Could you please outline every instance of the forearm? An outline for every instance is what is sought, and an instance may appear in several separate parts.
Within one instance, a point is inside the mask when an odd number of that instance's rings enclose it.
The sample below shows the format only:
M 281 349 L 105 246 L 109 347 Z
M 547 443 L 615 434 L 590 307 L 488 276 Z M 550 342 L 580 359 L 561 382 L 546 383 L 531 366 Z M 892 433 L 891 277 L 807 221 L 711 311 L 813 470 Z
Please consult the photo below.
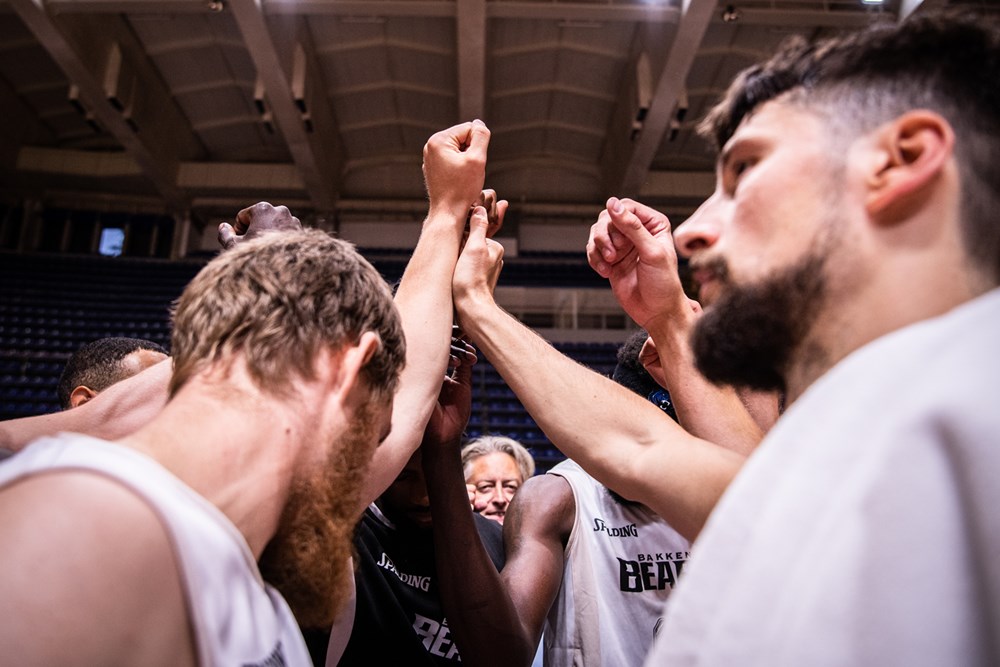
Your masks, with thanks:
M 684 323 L 670 322 L 650 323 L 647 330 L 656 346 L 669 393 L 681 425 L 692 434 L 745 456 L 752 452 L 763 437 L 763 432 L 751 416 L 732 387 L 713 385 L 698 371 L 690 344 L 690 333 L 694 323 L 693 319 Z
M 512 602 L 480 538 L 468 500 L 457 444 L 445 449 L 425 447 L 422 453 L 424 470 L 433 519 L 434 546 L 442 605 L 464 665 L 529 665 L 533 655 L 533 648 L 529 640 L 521 631 L 522 627 Z
M 467 302 L 459 310 L 462 327 L 512 389 L 552 443 L 601 482 L 626 498 L 643 502 L 690 539 L 697 534 L 717 500 L 742 463 L 742 457 L 690 435 L 646 400 L 566 357 L 494 304 Z
M 103 391 L 92 400 L 76 408 L 55 413 L 0 422 L 0 446 L 17 452 L 37 438 L 65 431 L 81 433 L 108 440 L 115 440 L 128 435 L 147 423 L 161 410 L 167 399 L 167 390 L 172 368 L 170 360 L 165 360 L 134 376 L 115 384 Z
M 395 303 L 400 313 L 407 347 L 406 362 L 394 400 L 391 434 L 376 451 L 361 494 L 361 507 L 366 506 L 381 494 L 395 478 L 419 445 L 447 369 L 453 319 L 451 280 L 459 250 L 461 227 L 456 221 L 458 215 L 442 212 L 429 215 L 424 224 L 421 235 L 396 292 Z

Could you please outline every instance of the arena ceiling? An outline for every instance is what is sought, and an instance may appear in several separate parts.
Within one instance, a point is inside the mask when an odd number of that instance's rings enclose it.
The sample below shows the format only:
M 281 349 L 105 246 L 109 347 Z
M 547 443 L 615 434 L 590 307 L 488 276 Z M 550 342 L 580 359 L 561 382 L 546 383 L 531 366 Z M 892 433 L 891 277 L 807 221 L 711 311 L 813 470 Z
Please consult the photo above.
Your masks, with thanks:
M 123 0 L 0 0 L 0 195 L 9 199 L 112 208 L 121 207 L 186 212 L 203 219 L 261 199 L 291 204 L 299 212 L 319 215 L 352 210 L 418 215 L 425 207 L 420 165 L 422 147 L 429 134 L 462 120 L 480 117 L 492 128 L 487 181 L 520 210 L 520 218 L 589 216 L 609 194 L 635 196 L 682 216 L 713 188 L 713 156 L 692 128 L 738 70 L 769 54 L 789 34 L 824 35 L 949 4 L 995 7 L 996 0 L 888 0 L 882 5 L 856 0 Z

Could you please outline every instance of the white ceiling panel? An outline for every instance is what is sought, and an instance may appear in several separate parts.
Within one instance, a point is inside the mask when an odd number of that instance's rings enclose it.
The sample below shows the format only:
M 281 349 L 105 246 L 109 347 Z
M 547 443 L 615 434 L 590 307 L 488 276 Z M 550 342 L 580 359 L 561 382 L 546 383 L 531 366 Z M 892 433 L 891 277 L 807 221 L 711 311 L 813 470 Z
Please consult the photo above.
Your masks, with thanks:
M 178 181 L 178 174 L 219 167 L 213 178 L 227 201 L 244 196 L 248 203 L 267 195 L 240 181 L 240 165 L 275 164 L 302 191 L 286 193 L 325 215 L 341 200 L 407 201 L 422 206 L 421 148 L 429 135 L 458 121 L 463 110 L 482 115 L 493 131 L 488 168 L 489 181 L 517 205 L 539 204 L 579 211 L 629 186 L 663 207 L 690 208 L 693 195 L 675 196 L 665 186 L 672 171 L 712 177 L 714 156 L 693 129 L 740 69 L 768 55 L 791 34 L 813 37 L 898 18 L 900 0 L 890 0 L 879 10 L 855 0 L 481 0 L 471 9 L 460 0 L 230 0 L 216 4 L 170 0 L 0 0 L 0 107 L 8 126 L 0 130 L 0 174 L 7 183 L 32 183 L 31 195 L 50 190 L 62 197 L 92 195 L 106 210 L 120 195 L 124 206 L 134 204 L 136 191 L 150 197 L 147 207 L 199 212 L 212 193 Z M 67 151 L 67 161 L 82 151 L 117 151 L 136 163 L 133 192 L 123 193 L 93 177 L 17 172 L 17 154 L 41 148 Z M 987 0 L 932 0 L 935 6 L 963 4 L 998 12 L 1000 3 Z M 80 111 L 67 99 L 71 85 L 82 91 Z M 28 197 L 28 191 L 6 188 L 5 197 Z

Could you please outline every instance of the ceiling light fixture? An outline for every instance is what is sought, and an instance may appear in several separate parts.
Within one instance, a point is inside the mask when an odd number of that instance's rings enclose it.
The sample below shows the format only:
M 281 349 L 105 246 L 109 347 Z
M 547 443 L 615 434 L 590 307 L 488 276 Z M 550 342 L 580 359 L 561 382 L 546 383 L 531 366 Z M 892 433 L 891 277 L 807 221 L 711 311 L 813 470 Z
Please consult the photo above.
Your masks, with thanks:
M 724 22 L 729 23 L 735 22 L 739 20 L 741 16 L 740 12 L 732 5 L 728 5 L 722 12 L 721 17 Z

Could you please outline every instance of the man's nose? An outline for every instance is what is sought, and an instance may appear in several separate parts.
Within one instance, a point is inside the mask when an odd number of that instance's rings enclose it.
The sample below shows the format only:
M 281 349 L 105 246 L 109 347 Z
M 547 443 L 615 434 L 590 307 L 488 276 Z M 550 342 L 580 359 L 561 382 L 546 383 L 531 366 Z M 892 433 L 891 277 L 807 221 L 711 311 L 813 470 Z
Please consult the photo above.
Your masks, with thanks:
M 707 200 L 683 223 L 674 230 L 673 235 L 678 254 L 689 258 L 698 251 L 709 248 L 718 241 L 721 229 L 718 207 L 714 196 Z
M 490 502 L 499 507 L 505 506 L 508 502 L 507 498 L 506 498 L 501 484 L 499 483 L 492 487 L 490 493 L 491 495 Z

